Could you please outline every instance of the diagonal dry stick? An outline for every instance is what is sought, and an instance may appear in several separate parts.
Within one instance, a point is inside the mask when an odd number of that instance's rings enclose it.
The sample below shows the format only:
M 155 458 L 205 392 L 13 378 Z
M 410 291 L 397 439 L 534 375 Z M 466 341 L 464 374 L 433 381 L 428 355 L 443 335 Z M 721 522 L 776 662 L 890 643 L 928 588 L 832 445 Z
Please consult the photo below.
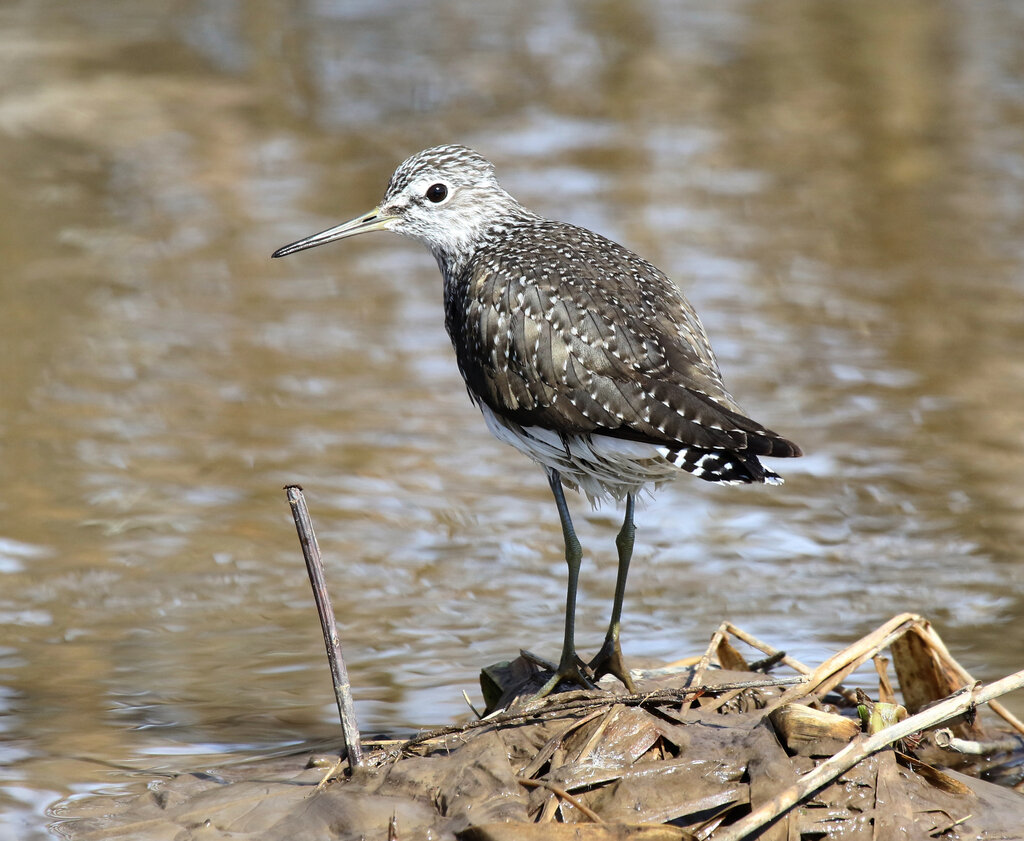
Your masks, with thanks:
M 733 824 L 712 836 L 712 841 L 742 841 L 747 838 L 870 755 L 916 732 L 932 728 L 1006 693 L 1024 687 L 1024 669 L 984 687 L 974 684 L 917 714 L 884 729 L 873 735 L 860 737 L 770 800 Z
M 904 613 L 891 619 L 875 630 L 852 645 L 828 658 L 813 671 L 804 685 L 787 691 L 768 706 L 767 711 L 794 701 L 806 695 L 814 694 L 820 697 L 837 686 L 858 666 L 891 644 L 893 640 L 903 635 L 910 627 L 919 626 L 924 620 L 916 614 Z
M 686 687 L 688 689 L 696 687 L 700 685 L 705 673 L 709 667 L 712 659 L 716 654 L 718 647 L 725 638 L 729 628 L 729 623 L 723 621 L 713 634 L 707 648 L 701 657 Z
M 559 798 L 571 804 L 594 823 L 601 824 L 606 823 L 598 814 L 581 802 L 564 788 L 546 780 L 538 779 L 526 779 L 517 777 L 516 781 L 525 787 L 544 788 Z
M 772 656 L 781 653 L 778 650 L 729 622 L 722 623 L 733 636 L 765 654 Z M 807 675 L 811 674 L 812 669 L 789 655 L 782 657 L 781 662 L 801 674 Z

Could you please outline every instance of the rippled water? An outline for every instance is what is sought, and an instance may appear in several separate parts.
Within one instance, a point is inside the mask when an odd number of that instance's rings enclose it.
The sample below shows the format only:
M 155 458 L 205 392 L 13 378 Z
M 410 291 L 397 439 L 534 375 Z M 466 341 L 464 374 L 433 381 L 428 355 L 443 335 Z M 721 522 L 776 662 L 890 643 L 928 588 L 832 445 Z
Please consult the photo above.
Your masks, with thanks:
M 720 488 L 684 478 L 643 507 L 624 621 L 626 655 L 673 658 L 697 652 L 724 617 L 811 662 L 904 609 L 929 616 L 962 662 L 982 679 L 1003 676 L 1024 661 L 1024 432 L 1024 13 L 1012 2 L 547 3 L 320 2 L 12 2 L 0 9 L 0 297 L 0 839 L 45 837 L 45 810 L 55 799 L 243 754 L 336 737 L 329 676 L 282 485 L 304 485 L 325 552 L 363 730 L 401 730 L 461 716 L 480 667 L 526 648 L 555 655 L 560 643 L 564 572 L 557 520 L 541 470 L 491 439 L 464 392 L 442 324 L 440 280 L 430 255 L 414 244 L 381 234 L 271 262 L 273 248 L 373 207 L 397 161 L 432 143 L 465 141 L 496 161 L 504 185 L 535 210 L 594 228 L 634 248 L 675 276 L 703 316 L 731 389 L 755 417 L 800 442 L 807 458 L 779 465 L 784 488 Z M 583 651 L 599 644 L 611 602 L 618 512 L 571 500 L 586 554 L 577 634 Z

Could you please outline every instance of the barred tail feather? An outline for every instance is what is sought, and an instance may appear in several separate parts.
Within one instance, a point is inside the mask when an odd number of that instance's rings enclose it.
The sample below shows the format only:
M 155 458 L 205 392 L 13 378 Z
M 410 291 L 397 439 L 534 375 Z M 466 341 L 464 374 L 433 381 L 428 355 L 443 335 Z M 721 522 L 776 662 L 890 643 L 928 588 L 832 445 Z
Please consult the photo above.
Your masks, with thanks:
M 783 480 L 778 474 L 764 467 L 756 456 L 752 454 L 725 450 L 704 449 L 695 447 L 662 447 L 658 450 L 664 458 L 682 470 L 706 481 L 728 483 L 765 483 L 775 485 L 782 484 Z

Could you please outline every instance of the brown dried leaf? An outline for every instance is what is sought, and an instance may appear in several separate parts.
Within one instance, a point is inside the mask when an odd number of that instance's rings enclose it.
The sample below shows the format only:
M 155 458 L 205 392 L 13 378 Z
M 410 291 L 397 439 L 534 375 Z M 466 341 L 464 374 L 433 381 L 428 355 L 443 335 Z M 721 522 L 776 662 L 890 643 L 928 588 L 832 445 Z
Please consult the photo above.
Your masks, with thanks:
M 915 626 L 893 643 L 891 648 L 894 666 L 903 696 L 904 705 L 910 713 L 915 714 L 932 703 L 947 697 L 966 685 L 963 680 L 944 664 L 936 654 L 927 638 Z M 985 737 L 982 728 L 964 721 L 952 728 L 959 737 L 969 739 L 979 739 Z
M 972 790 L 957 779 L 942 771 L 912 756 L 897 751 L 893 754 L 900 763 L 913 771 L 927 783 L 943 792 L 959 795 L 968 795 Z
M 723 637 L 719 643 L 716 652 L 717 658 L 723 669 L 745 672 L 749 672 L 749 667 L 745 659 L 735 647 L 729 642 L 727 637 Z
M 638 707 L 621 708 L 608 723 L 600 740 L 592 752 L 592 760 L 595 764 L 608 766 L 617 765 L 628 767 L 647 752 L 654 744 L 661 733 L 656 718 L 643 709 Z

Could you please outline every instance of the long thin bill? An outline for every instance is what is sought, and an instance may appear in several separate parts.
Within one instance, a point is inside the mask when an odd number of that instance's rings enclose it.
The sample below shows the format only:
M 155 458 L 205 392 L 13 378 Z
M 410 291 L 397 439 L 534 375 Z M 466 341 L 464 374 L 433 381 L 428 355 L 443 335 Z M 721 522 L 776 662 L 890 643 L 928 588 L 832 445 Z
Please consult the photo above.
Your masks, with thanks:
M 276 258 L 345 238 L 371 231 L 384 230 L 395 217 L 382 215 L 378 207 L 368 214 L 363 215 L 342 224 L 315 234 L 282 247 L 275 251 L 271 256 Z

